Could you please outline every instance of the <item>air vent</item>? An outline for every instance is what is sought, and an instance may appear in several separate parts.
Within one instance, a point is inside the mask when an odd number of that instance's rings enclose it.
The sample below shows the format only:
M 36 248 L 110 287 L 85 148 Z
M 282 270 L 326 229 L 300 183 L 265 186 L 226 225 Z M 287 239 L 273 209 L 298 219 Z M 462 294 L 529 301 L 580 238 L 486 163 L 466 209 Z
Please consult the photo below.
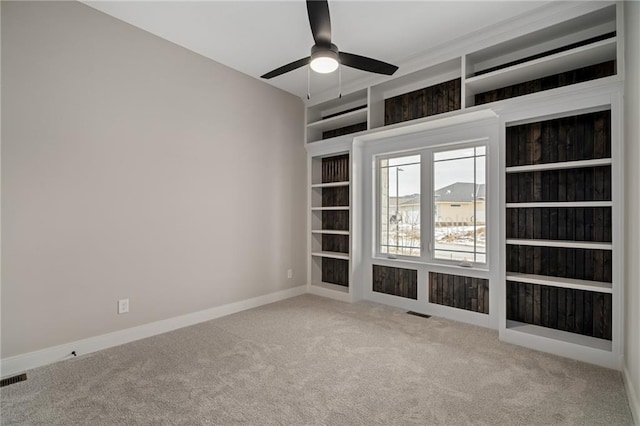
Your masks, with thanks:
M 408 311 L 407 314 L 408 314 L 424 318 L 429 318 L 432 316 L 424 314 L 412 311 Z
M 24 373 L 22 374 L 6 378 L 0 380 L 0 387 L 2 387 L 6 386 L 27 380 L 27 375 L 28 374 Z

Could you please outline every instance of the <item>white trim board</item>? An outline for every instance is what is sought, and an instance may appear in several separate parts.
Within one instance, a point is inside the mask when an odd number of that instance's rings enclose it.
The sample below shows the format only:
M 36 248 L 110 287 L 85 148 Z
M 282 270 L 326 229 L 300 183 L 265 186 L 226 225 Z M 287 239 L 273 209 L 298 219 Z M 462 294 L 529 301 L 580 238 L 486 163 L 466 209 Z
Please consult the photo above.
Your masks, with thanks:
M 622 372 L 623 380 L 626 389 L 629 405 L 632 413 L 634 424 L 640 425 L 640 394 L 636 392 L 628 370 L 625 365 Z
M 3 359 L 0 362 L 0 376 L 4 377 L 71 358 L 71 352 L 75 350 L 78 355 L 83 355 L 182 328 L 275 302 L 307 293 L 307 285 L 302 285 L 296 287 L 220 306 L 142 325 L 118 331 L 76 341 Z

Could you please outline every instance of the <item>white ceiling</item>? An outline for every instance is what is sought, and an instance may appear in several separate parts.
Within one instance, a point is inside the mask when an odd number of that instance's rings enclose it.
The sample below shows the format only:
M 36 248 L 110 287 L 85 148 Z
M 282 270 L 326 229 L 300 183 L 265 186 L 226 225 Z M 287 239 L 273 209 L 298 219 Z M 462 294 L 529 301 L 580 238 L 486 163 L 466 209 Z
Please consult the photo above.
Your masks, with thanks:
M 301 0 L 284 1 L 84 1 L 90 6 L 128 23 L 256 78 L 280 66 L 309 55 L 313 40 L 310 32 L 305 1 Z M 398 65 L 402 73 L 402 66 L 426 51 L 460 37 L 501 23 L 545 6 L 545 1 L 356 1 L 329 0 L 333 42 L 343 51 L 368 56 Z M 265 82 L 306 99 L 307 87 L 307 68 L 303 67 Z M 337 90 L 337 73 L 326 75 L 311 73 L 311 94 L 320 93 L 329 89 Z M 371 78 L 370 73 L 342 67 L 342 85 L 356 85 L 358 80 Z

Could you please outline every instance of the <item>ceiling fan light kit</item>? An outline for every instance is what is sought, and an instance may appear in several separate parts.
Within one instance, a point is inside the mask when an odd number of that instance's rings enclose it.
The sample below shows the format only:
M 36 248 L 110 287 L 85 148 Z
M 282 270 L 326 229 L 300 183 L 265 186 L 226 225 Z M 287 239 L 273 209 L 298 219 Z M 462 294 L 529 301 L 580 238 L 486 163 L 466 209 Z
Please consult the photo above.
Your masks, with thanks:
M 387 75 L 394 74 L 398 67 L 388 63 L 367 57 L 339 51 L 338 47 L 331 42 L 331 26 L 328 2 L 324 0 L 306 0 L 307 8 L 310 25 L 315 44 L 311 49 L 311 56 L 301 59 L 278 68 L 261 76 L 261 78 L 269 79 L 307 65 L 315 72 L 327 74 L 333 72 L 342 65 L 369 72 Z
M 312 47 L 310 66 L 313 71 L 324 74 L 333 72 L 339 67 L 339 59 L 337 46 L 332 43 L 330 47 L 324 47 L 316 45 Z

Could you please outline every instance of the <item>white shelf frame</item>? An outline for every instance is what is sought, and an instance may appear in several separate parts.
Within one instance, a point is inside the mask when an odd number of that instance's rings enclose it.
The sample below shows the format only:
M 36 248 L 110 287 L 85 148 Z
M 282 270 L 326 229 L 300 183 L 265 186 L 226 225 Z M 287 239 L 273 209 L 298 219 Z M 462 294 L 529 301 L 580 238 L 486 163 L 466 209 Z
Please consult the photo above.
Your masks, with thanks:
M 319 129 L 323 131 L 334 129 L 358 123 L 358 122 L 367 121 L 368 107 L 363 107 L 363 108 L 352 111 L 346 113 L 323 119 L 307 124 L 307 129 Z
M 348 206 L 340 206 L 336 207 L 312 207 L 311 210 L 314 211 L 346 211 L 350 210 L 350 207 Z
M 569 288 L 573 289 L 604 293 L 612 293 L 612 283 L 593 281 L 575 279 L 531 274 L 516 273 L 508 272 L 506 275 L 506 281 L 529 283 L 563 288 Z
M 322 251 L 318 252 L 312 252 L 311 255 L 315 257 L 321 257 L 337 259 L 344 260 L 350 260 L 350 257 L 348 253 L 331 252 L 327 251 Z
M 506 330 L 539 337 L 547 339 L 551 339 L 580 346 L 608 352 L 612 352 L 612 342 L 608 340 L 593 337 L 575 333 L 529 324 L 511 320 L 507 320 Z
M 350 235 L 350 231 L 331 230 L 321 229 L 319 230 L 311 230 L 312 234 L 319 234 L 338 235 Z
M 620 146 L 612 146 L 612 158 L 511 167 L 505 168 L 504 159 L 500 159 L 500 171 L 508 173 L 603 166 L 612 165 L 611 174 L 614 184 L 611 201 L 603 205 L 612 208 L 614 244 L 599 244 L 593 248 L 614 250 L 613 265 L 613 295 L 612 342 L 586 336 L 512 322 L 505 328 L 504 316 L 499 320 L 500 339 L 513 343 L 619 370 L 623 339 L 622 324 L 624 288 L 621 284 L 624 254 L 624 242 L 622 205 L 623 159 L 620 143 L 622 132 L 619 122 L 622 94 L 612 94 L 624 80 L 624 34 L 621 17 L 624 5 L 620 2 L 603 5 L 586 2 L 568 6 L 551 6 L 540 13 L 511 24 L 508 29 L 490 31 L 485 38 L 472 41 L 463 40 L 431 53 L 428 59 L 413 62 L 391 78 L 379 76 L 361 83 L 347 85 L 342 101 L 335 99 L 334 93 L 325 92 L 307 103 L 305 124 L 307 149 L 312 157 L 355 150 L 354 136 L 363 142 L 393 132 L 402 135 L 404 130 L 419 122 L 441 123 L 444 117 L 452 118 L 493 108 L 501 114 L 501 123 L 536 118 L 545 119 L 553 115 L 591 108 L 611 107 L 613 112 L 612 141 Z M 473 93 L 481 84 L 481 78 L 471 77 L 472 72 L 493 61 L 493 66 L 519 59 L 525 52 L 530 55 L 549 50 L 596 36 L 605 27 L 614 29 L 618 36 L 514 66 L 518 68 L 528 68 L 526 81 L 542 77 L 534 73 L 554 66 L 577 61 L 581 55 L 589 62 L 594 60 L 604 51 L 606 58 L 616 60 L 616 73 L 609 77 L 478 106 L 474 106 Z M 445 114 L 383 127 L 377 122 L 384 107 L 384 89 L 387 85 L 396 90 L 394 81 L 413 72 L 426 80 L 437 77 L 426 74 L 422 75 L 420 71 L 454 59 L 461 58 L 461 110 Z M 358 101 L 367 105 L 368 130 L 320 141 L 318 131 L 333 118 L 321 120 L 321 116 L 355 107 Z M 313 211 L 332 210 L 350 210 L 350 240 L 358 240 L 362 230 L 356 221 L 360 220 L 359 184 L 349 191 L 356 201 L 349 207 L 327 208 L 310 208 L 309 217 L 315 220 L 319 215 Z M 336 291 L 326 290 L 332 284 L 315 282 L 309 272 L 309 292 L 331 297 L 338 293 L 346 301 L 357 300 L 361 283 L 355 285 L 350 276 L 350 287 Z M 363 254 L 355 250 L 350 241 L 350 274 L 356 273 Z M 539 241 L 534 245 L 575 247 L 577 242 L 553 241 Z M 548 206 L 546 203 L 514 203 L 509 208 Z M 503 220 L 506 210 L 505 197 L 501 197 L 499 212 Z M 510 67 L 494 71 L 507 76 L 516 72 Z M 507 230 L 501 229 L 499 243 L 504 248 Z M 553 207 L 578 207 L 580 202 L 569 204 L 553 203 Z M 502 258 L 498 274 L 504 280 L 506 269 Z M 309 241 L 318 239 L 311 231 L 312 227 L 309 219 Z M 590 23 L 596 15 L 609 15 L 603 19 Z M 528 240 L 510 240 L 510 244 L 523 244 Z M 308 256 L 309 261 L 317 264 L 319 257 Z M 509 86 L 500 76 L 499 87 Z M 534 42 L 523 47 L 518 44 L 525 40 Z M 351 159 L 352 164 L 361 160 L 356 156 Z M 505 296 L 502 282 L 501 290 L 500 299 Z M 538 64 L 556 60 L 557 64 Z M 615 17 L 606 11 L 613 8 Z M 505 300 L 500 300 L 500 307 L 504 308 Z M 588 25 L 575 25 L 579 21 Z M 510 54 L 515 57 L 504 60 Z M 570 28 L 564 24 L 571 21 Z
M 585 241 L 563 240 L 553 240 L 531 239 L 507 239 L 505 244 L 514 245 L 550 247 L 571 248 L 588 249 L 612 250 L 612 243 L 608 242 L 591 242 Z
M 321 183 L 313 184 L 310 186 L 315 189 L 318 188 L 323 188 L 338 187 L 349 186 L 350 182 L 348 181 L 342 181 L 340 182 Z
M 561 162 L 548 163 L 533 165 L 514 166 L 506 167 L 506 173 L 516 173 L 538 171 L 566 169 L 592 167 L 605 166 L 613 164 L 611 158 L 603 158 L 599 159 L 595 159 Z

